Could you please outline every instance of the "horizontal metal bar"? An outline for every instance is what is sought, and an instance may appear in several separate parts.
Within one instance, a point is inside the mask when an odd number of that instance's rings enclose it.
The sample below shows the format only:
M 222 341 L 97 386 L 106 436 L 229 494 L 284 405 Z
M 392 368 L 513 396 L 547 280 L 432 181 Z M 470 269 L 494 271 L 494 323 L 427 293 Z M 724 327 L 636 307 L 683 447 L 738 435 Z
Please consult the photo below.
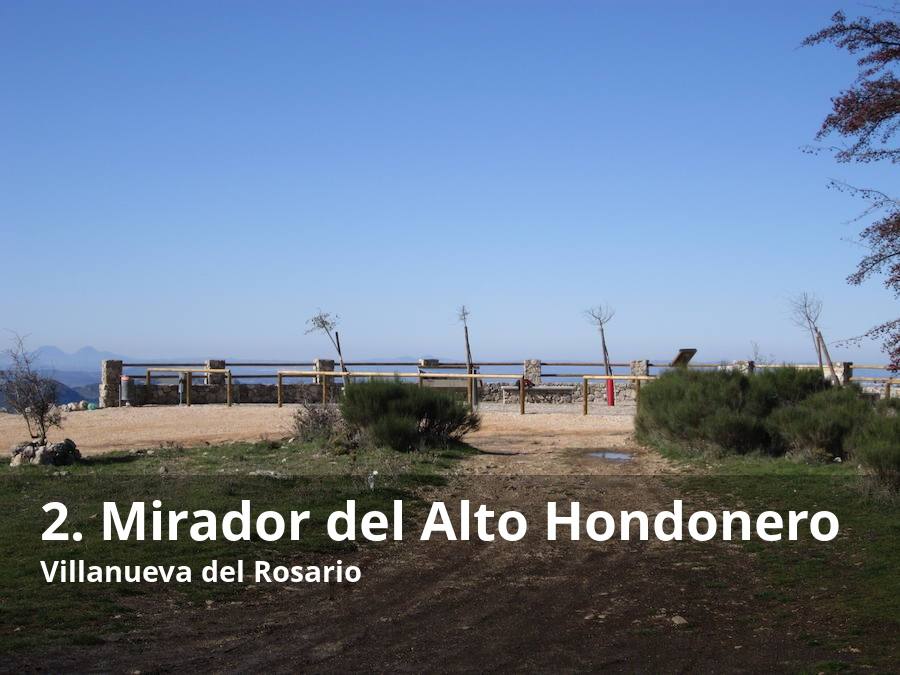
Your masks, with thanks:
M 216 369 L 200 367 L 195 368 L 191 367 L 180 368 L 178 367 L 151 367 L 146 370 L 151 373 L 162 372 L 200 373 L 219 374 L 228 374 L 229 370 L 227 369 Z
M 656 376 L 626 375 L 586 375 L 581 378 L 587 380 L 611 380 L 618 381 L 622 380 L 631 381 L 637 380 L 642 381 L 651 381 L 659 378 Z
M 333 378 L 340 377 L 360 378 L 371 377 L 430 379 L 507 379 L 516 380 L 523 379 L 521 375 L 500 374 L 436 373 L 421 374 L 417 372 L 413 373 L 353 371 L 348 372 L 330 371 L 279 371 L 278 375 L 284 377 L 316 377 L 320 376 Z
M 280 361 L 258 362 L 229 361 L 225 363 L 229 367 L 268 367 L 285 366 L 289 367 L 306 366 L 310 366 L 314 363 L 311 361 L 294 362 L 286 361 Z
M 562 366 L 573 367 L 604 367 L 606 362 L 562 362 L 542 361 L 541 366 L 553 366 L 558 367 Z M 631 362 L 611 362 L 607 365 L 611 367 L 629 367 Z
M 166 362 L 146 363 L 135 363 L 123 362 L 123 367 L 134 367 L 149 368 L 153 369 L 165 367 L 192 367 L 196 366 L 199 368 L 205 367 L 205 364 L 195 363 L 170 363 Z

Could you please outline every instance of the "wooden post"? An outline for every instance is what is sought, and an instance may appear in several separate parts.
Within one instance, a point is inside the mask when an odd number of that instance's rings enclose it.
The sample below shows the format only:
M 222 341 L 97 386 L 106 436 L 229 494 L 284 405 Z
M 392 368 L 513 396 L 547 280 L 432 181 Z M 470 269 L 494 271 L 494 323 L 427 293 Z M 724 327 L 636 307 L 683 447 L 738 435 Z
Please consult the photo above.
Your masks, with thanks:
M 520 415 L 525 415 L 525 390 L 526 392 L 525 383 L 525 379 L 524 377 L 519 380 Z
M 891 396 L 891 386 L 892 382 L 890 379 L 886 381 L 885 386 L 884 397 L 886 400 L 890 400 Z
M 636 380 L 636 384 L 635 399 L 636 408 L 639 408 L 641 387 L 642 381 L 640 380 Z
M 327 405 L 328 399 L 328 377 L 323 375 L 322 380 L 322 403 Z M 346 385 L 346 379 L 345 381 L 345 387 Z
M 232 385 L 232 375 L 230 369 L 227 373 L 227 406 L 231 407 L 233 402 Z
M 187 370 L 186 375 L 186 385 L 185 398 L 187 406 L 191 406 L 191 399 L 192 377 L 192 372 Z
M 147 397 L 148 402 L 149 400 L 149 389 L 151 382 L 151 369 L 148 368 L 146 372 L 145 386 L 148 388 Z
M 283 383 L 283 377 L 281 373 L 277 373 L 277 404 L 279 408 L 283 406 L 283 393 L 282 389 Z
M 588 415 L 588 402 L 589 386 L 589 382 L 586 377 L 583 380 L 582 392 L 583 398 L 583 415 Z

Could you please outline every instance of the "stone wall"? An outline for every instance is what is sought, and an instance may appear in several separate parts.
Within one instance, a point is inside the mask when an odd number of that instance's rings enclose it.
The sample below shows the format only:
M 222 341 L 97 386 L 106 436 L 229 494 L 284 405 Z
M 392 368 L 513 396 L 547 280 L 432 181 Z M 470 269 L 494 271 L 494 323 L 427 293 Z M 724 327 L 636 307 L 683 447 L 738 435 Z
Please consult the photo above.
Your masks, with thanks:
M 584 399 L 581 382 L 570 385 L 561 384 L 547 385 L 526 389 L 526 403 L 550 403 L 559 404 L 580 402 Z M 506 403 L 519 403 L 519 392 L 518 385 L 512 385 L 508 383 L 484 383 L 479 389 L 479 401 L 484 402 L 503 402 L 504 388 L 506 392 Z M 634 389 L 632 384 L 626 381 L 616 381 L 615 386 L 616 401 L 629 401 L 634 399 Z M 598 384 L 590 384 L 588 388 L 588 398 L 589 402 L 607 400 L 606 384 L 602 382 Z
M 149 391 L 146 385 L 136 384 L 133 405 L 177 405 L 179 401 L 179 388 L 177 384 L 151 384 Z M 277 403 L 277 384 L 241 384 L 234 382 L 232 386 L 233 404 L 272 404 Z M 282 388 L 283 392 L 283 400 L 285 404 L 304 402 L 317 403 L 322 401 L 322 386 L 314 384 L 284 384 Z M 227 400 L 227 384 L 195 384 L 191 387 L 191 403 L 200 405 L 207 404 L 225 404 Z M 335 401 L 340 394 L 341 384 L 329 387 L 329 399 Z

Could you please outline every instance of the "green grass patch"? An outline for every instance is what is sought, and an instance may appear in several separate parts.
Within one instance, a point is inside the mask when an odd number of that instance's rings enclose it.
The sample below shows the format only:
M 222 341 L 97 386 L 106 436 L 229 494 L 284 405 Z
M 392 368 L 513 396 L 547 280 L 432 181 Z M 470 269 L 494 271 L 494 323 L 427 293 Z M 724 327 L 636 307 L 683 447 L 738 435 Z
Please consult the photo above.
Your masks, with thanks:
M 865 658 L 883 666 L 896 656 L 893 640 L 884 638 L 900 633 L 900 576 L 897 572 L 900 558 L 900 502 L 868 498 L 860 488 L 860 468 L 851 463 L 812 464 L 758 455 L 731 456 L 715 459 L 688 454 L 663 445 L 662 454 L 680 463 L 688 474 L 673 479 L 686 500 L 714 503 L 719 509 L 746 510 L 753 516 L 767 509 L 784 513 L 790 510 L 832 511 L 840 521 L 840 535 L 830 542 L 816 542 L 808 533 L 796 542 L 762 543 L 756 540 L 742 543 L 746 551 L 756 557 L 771 586 L 766 596 L 788 604 L 809 604 L 818 615 L 829 618 L 816 633 L 806 636 L 817 643 L 847 648 L 863 637 L 868 646 Z
M 239 560 L 263 559 L 276 564 L 331 564 L 353 545 L 333 542 L 324 530 L 328 515 L 353 499 L 357 501 L 357 515 L 376 509 L 389 513 L 394 498 L 414 507 L 416 487 L 443 484 L 442 474 L 459 459 L 476 451 L 461 444 L 430 453 L 399 453 L 384 449 L 339 453 L 329 452 L 313 445 L 283 445 L 274 441 L 182 449 L 175 447 L 103 455 L 63 469 L 27 466 L 0 470 L 0 652 L 55 644 L 96 645 L 111 631 L 123 630 L 132 624 L 135 604 L 151 594 L 155 602 L 198 603 L 227 599 L 245 588 L 238 584 L 208 584 L 199 580 L 199 570 L 215 558 L 228 565 Z M 152 499 L 161 499 L 163 511 L 208 509 L 219 515 L 239 508 L 242 498 L 251 500 L 253 516 L 269 508 L 286 515 L 292 510 L 312 512 L 299 540 L 231 542 L 224 540 L 200 543 L 192 541 L 185 526 L 178 541 L 106 542 L 102 539 L 102 502 L 117 501 L 124 516 L 132 501 L 145 501 L 149 512 Z M 50 584 L 45 581 L 39 561 L 78 559 L 96 565 L 188 565 L 195 573 L 191 584 Z M 60 531 L 84 533 L 83 541 L 42 542 L 41 535 L 56 515 L 43 512 L 43 504 L 58 500 L 68 507 L 68 518 Z M 375 489 L 370 489 L 366 477 L 377 470 Z

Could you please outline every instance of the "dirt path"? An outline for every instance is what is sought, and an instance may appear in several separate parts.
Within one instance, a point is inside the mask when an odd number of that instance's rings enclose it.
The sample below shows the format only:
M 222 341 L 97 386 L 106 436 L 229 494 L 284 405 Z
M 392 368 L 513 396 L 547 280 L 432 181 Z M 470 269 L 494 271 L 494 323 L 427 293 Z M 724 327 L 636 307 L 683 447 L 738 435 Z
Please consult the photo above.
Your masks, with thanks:
M 187 407 L 177 406 L 159 406 L 111 408 L 92 411 L 79 411 L 66 414 L 63 428 L 51 430 L 50 440 L 57 441 L 67 437 L 74 439 L 84 456 L 122 449 L 145 448 L 174 443 L 188 446 L 285 436 L 288 431 L 294 406 L 286 406 L 280 409 L 273 405 L 248 405 L 228 407 L 221 405 Z M 5 449 L 28 438 L 20 417 L 11 414 L 0 414 L 0 447 Z
M 234 441 L 252 441 L 268 438 L 279 438 L 290 434 L 291 418 L 298 406 L 286 405 L 282 408 L 272 405 L 200 405 L 196 406 L 155 406 L 114 408 L 66 413 L 63 429 L 53 429 L 50 434 L 50 441 L 60 441 L 67 436 L 75 441 L 83 454 L 88 455 L 124 449 L 147 448 L 167 444 L 179 444 L 185 447 Z M 562 428 L 567 438 L 591 437 L 604 432 L 627 433 L 631 428 L 631 408 L 617 409 L 610 412 L 601 407 L 585 418 L 574 409 L 561 413 L 530 413 L 524 416 L 517 415 L 515 406 L 507 406 L 507 411 L 500 411 L 496 405 L 482 413 L 484 420 L 484 430 L 473 437 L 490 444 L 494 434 L 502 434 L 503 444 L 521 437 L 527 445 L 531 432 L 544 433 L 543 444 Z M 0 412 L 0 448 L 6 449 L 28 438 L 20 416 Z
M 516 671 L 797 671 L 836 656 L 799 640 L 801 633 L 815 629 L 816 616 L 789 613 L 762 598 L 768 588 L 755 571 L 752 558 L 735 546 L 628 542 L 546 541 L 541 524 L 547 500 L 581 501 L 585 510 L 642 509 L 651 513 L 670 505 L 675 495 L 663 474 L 671 469 L 662 458 L 631 443 L 628 418 L 612 423 L 590 418 L 488 415 L 483 429 L 468 440 L 486 453 L 463 463 L 446 487 L 436 488 L 424 497 L 456 504 L 460 498 L 524 512 L 533 527 L 525 541 L 484 543 L 406 541 L 367 548 L 342 559 L 363 568 L 363 580 L 355 585 L 253 588 L 228 605 L 180 606 L 176 601 L 136 600 L 143 617 L 139 630 L 107 636 L 105 645 L 64 649 L 11 666 L 56 671 L 170 672 L 223 671 Z M 631 452 L 630 461 L 618 462 L 590 457 L 591 451 Z M 333 557 L 310 556 L 296 564 L 333 563 Z

